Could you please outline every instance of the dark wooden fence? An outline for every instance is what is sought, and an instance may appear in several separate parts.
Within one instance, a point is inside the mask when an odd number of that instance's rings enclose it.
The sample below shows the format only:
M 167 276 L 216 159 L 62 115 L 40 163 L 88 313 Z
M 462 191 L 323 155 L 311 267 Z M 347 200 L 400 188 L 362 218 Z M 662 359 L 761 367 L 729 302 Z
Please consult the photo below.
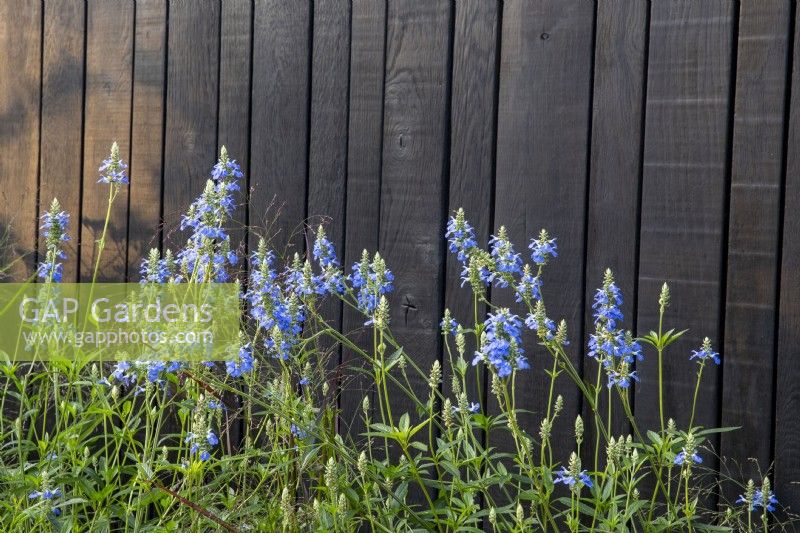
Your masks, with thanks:
M 658 289 L 666 279 L 673 290 L 668 325 L 691 330 L 666 358 L 667 415 L 687 424 L 695 366 L 688 353 L 707 334 L 723 354 L 724 365 L 707 373 L 699 402 L 699 423 L 743 427 L 719 440 L 720 454 L 742 460 L 746 476 L 755 470 L 745 459 L 756 458 L 764 469 L 775 460 L 777 493 L 784 503 L 800 506 L 800 501 L 800 393 L 800 70 L 795 3 L 788 0 L 707 1 L 471 0 L 315 0 L 93 0 L 0 0 L 0 217 L 24 258 L 14 274 L 21 278 L 35 261 L 37 217 L 55 195 L 77 222 L 65 279 L 86 279 L 93 261 L 93 245 L 104 217 L 105 189 L 95 185 L 98 165 L 113 140 L 119 141 L 133 180 L 112 218 L 112 239 L 101 272 L 104 279 L 134 278 L 147 247 L 176 244 L 175 227 L 179 214 L 200 191 L 221 143 L 244 165 L 250 192 L 238 222 L 270 227 L 280 246 L 304 247 L 303 222 L 323 215 L 348 264 L 365 248 L 380 249 L 398 278 L 391 311 L 398 335 L 423 368 L 442 355 L 437 325 L 445 305 L 466 319 L 469 299 L 458 287 L 458 268 L 447 254 L 442 232 L 449 211 L 463 205 L 483 241 L 503 223 L 520 248 L 544 226 L 559 239 L 560 255 L 545 277 L 550 314 L 567 319 L 575 364 L 591 372 L 584 355 L 593 289 L 601 283 L 604 267 L 612 267 L 626 298 L 627 325 L 642 333 L 656 326 Z M 529 342 L 533 371 L 520 376 L 526 425 L 534 431 L 542 410 L 547 359 Z M 656 421 L 655 358 L 648 352 L 635 393 L 635 414 L 652 427 Z M 563 386 L 567 418 L 555 431 L 567 454 L 572 415 L 582 408 L 572 388 Z M 358 318 L 346 313 L 337 319 L 347 330 L 359 326 Z M 361 395 L 344 394 L 343 409 L 353 412 Z

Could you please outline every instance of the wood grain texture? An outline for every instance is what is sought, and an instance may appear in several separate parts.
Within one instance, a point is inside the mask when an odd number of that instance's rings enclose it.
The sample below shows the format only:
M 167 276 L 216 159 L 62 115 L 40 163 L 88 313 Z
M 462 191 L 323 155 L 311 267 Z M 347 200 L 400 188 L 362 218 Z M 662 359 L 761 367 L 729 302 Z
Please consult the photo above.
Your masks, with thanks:
M 237 202 L 239 205 L 233 215 L 234 227 L 231 233 L 232 247 L 236 247 L 245 242 L 246 234 L 244 227 L 247 221 L 247 204 L 249 171 L 247 164 L 249 160 L 250 138 L 249 124 L 251 87 L 250 77 L 252 42 L 251 28 L 252 18 L 252 2 L 248 0 L 227 0 L 222 3 L 221 22 L 218 137 L 217 146 L 226 146 L 230 157 L 237 160 L 246 176 L 241 184 L 242 193 Z
M 782 504 L 791 506 L 794 511 L 800 506 L 800 485 L 796 484 L 800 476 L 800 422 L 797 415 L 800 405 L 800 323 L 800 23 L 800 11 L 796 11 L 793 56 L 793 68 L 791 74 L 791 94 L 789 119 L 787 132 L 783 230 L 780 278 L 779 307 L 779 328 L 775 398 L 775 442 L 774 446 L 775 492 L 781 494 Z
M 132 281 L 138 280 L 141 263 L 151 248 L 158 248 L 160 244 L 162 183 L 162 172 L 165 84 L 167 9 L 167 0 L 139 0 L 136 8 L 135 60 L 134 66 L 130 172 L 131 176 L 128 236 L 128 279 Z
M 439 1 L 422 4 L 411 1 L 393 1 L 388 6 L 383 151 L 383 171 L 381 187 L 380 249 L 389 267 L 395 274 L 395 290 L 389 301 L 393 334 L 410 358 L 426 373 L 440 356 L 439 320 L 443 307 L 444 242 L 440 233 L 445 220 L 447 147 L 445 142 L 448 115 L 449 67 L 451 10 L 449 2 Z M 404 394 L 393 395 L 392 409 L 398 418 L 405 412 L 416 415 L 416 407 Z M 422 398 L 427 397 L 427 380 L 410 370 L 409 378 L 412 389 Z
M 771 438 L 773 397 L 771 392 L 774 368 L 774 336 L 776 328 L 777 284 L 783 163 L 785 88 L 791 3 L 786 0 L 773 0 L 755 3 L 745 2 L 740 6 L 733 134 L 725 320 L 723 385 L 721 408 L 722 426 L 741 426 L 741 430 L 721 435 L 721 455 L 737 462 L 728 465 L 734 478 L 745 484 L 749 478 L 759 479 L 758 467 L 747 459 L 756 458 L 762 472 L 771 464 L 772 446 Z M 733 504 L 740 492 L 729 486 L 725 498 Z
M 348 269 L 359 260 L 363 249 L 373 251 L 377 249 L 380 223 L 380 196 L 382 169 L 384 68 L 385 58 L 386 2 L 370 0 L 354 0 L 352 4 L 351 31 L 349 114 L 347 153 L 346 203 L 344 233 L 344 267 Z M 349 350 L 342 350 L 342 364 L 347 380 L 343 382 L 340 400 L 340 430 L 358 441 L 363 430 L 361 404 L 365 395 L 371 395 L 370 380 L 356 370 L 363 366 L 365 361 Z M 350 333 L 359 346 L 369 346 L 371 341 L 362 329 L 364 321 L 363 315 L 345 306 L 342 317 L 343 331 Z
M 596 290 L 602 286 L 605 268 L 610 268 L 623 295 L 623 311 L 626 318 L 621 327 L 635 331 L 639 201 L 641 174 L 644 111 L 643 107 L 646 76 L 645 72 L 649 8 L 646 2 L 626 1 L 598 4 L 595 43 L 593 105 L 587 231 L 585 312 L 585 334 L 581 341 L 585 344 L 586 337 L 595 331 L 592 305 Z M 612 397 L 612 435 L 626 435 L 631 431 L 621 402 L 615 393 Z M 584 377 L 595 385 L 599 371 L 601 387 L 607 378 L 592 359 L 584 360 Z M 600 411 L 606 413 L 608 398 L 607 394 L 600 394 Z M 586 424 L 589 443 L 594 441 L 594 423 Z M 584 419 L 593 420 L 588 406 L 584 404 Z
M 448 212 L 464 205 L 482 244 L 499 225 L 506 224 L 519 251 L 527 258 L 527 242 L 544 226 L 559 239 L 560 255 L 544 273 L 544 293 L 551 317 L 568 319 L 571 352 L 592 382 L 592 362 L 583 359 L 587 334 L 592 330 L 591 299 L 605 267 L 612 267 L 625 296 L 626 325 L 643 333 L 656 326 L 657 296 L 663 280 L 674 290 L 666 327 L 691 328 L 684 341 L 670 348 L 666 357 L 667 415 L 687 424 L 696 366 L 687 359 L 706 334 L 717 344 L 725 367 L 704 374 L 697 424 L 744 427 L 721 438 L 721 455 L 744 465 L 742 477 L 753 475 L 747 457 L 776 464 L 776 492 L 783 505 L 800 506 L 800 424 L 797 420 L 800 346 L 800 151 L 800 40 L 792 1 L 490 0 L 429 1 L 393 0 L 45 0 L 0 0 L 0 231 L 11 225 L 12 247 L 1 254 L 3 261 L 23 257 L 6 279 L 22 280 L 34 271 L 39 216 L 55 195 L 73 218 L 64 279 L 87 279 L 91 272 L 108 189 L 97 182 L 97 168 L 116 139 L 130 165 L 131 183 L 117 200 L 100 279 L 137 279 L 140 260 L 151 246 L 162 242 L 174 248 L 185 241 L 176 228 L 180 215 L 201 190 L 222 143 L 242 165 L 254 192 L 237 213 L 235 240 L 270 236 L 279 251 L 304 251 L 309 243 L 301 233 L 308 218 L 330 217 L 329 231 L 348 270 L 364 249 L 381 249 L 398 278 L 391 316 L 398 337 L 425 372 L 442 352 L 438 324 L 443 306 L 452 308 L 461 322 L 471 322 L 472 302 L 442 236 Z M 525 341 L 533 369 L 523 374 L 519 407 L 534 411 L 522 417 L 523 428 L 535 434 L 546 397 L 548 359 L 531 337 Z M 360 440 L 361 402 L 371 383 L 353 370 L 364 362 L 344 350 L 340 431 Z M 634 404 L 643 426 L 658 427 L 655 356 L 648 350 Z M 562 461 L 572 450 L 572 417 L 581 407 L 573 387 L 562 377 L 567 407 L 553 437 Z M 345 308 L 340 324 L 361 345 L 372 346 L 361 315 Z M 507 291 L 497 289 L 493 303 L 514 305 Z M 447 365 L 442 390 L 451 392 Z M 240 223 L 261 227 L 246 235 Z M 614 432 L 626 431 L 627 423 L 617 420 Z M 411 407 L 398 402 L 394 415 Z
M 231 159 L 237 160 L 245 176 L 240 182 L 241 190 L 236 201 L 237 207 L 232 216 L 230 235 L 232 247 L 238 250 L 243 272 L 247 270 L 248 262 L 246 256 L 248 202 L 249 196 L 250 121 L 253 4 L 250 0 L 226 0 L 221 2 L 219 84 L 219 99 L 217 147 L 225 146 Z M 236 418 L 238 413 L 226 412 L 223 435 L 228 446 L 238 447 L 244 422 Z M 240 400 L 229 398 L 232 403 Z
M 325 0 L 314 3 L 314 21 L 309 156 L 308 205 L 309 247 L 315 237 L 318 224 L 323 224 L 327 235 L 340 257 L 344 246 L 345 202 L 347 165 L 348 101 L 350 49 L 350 3 L 346 0 Z M 340 330 L 342 323 L 342 302 L 337 298 L 328 298 L 320 305 L 320 312 L 332 326 Z M 328 368 L 333 371 L 339 364 L 339 349 L 333 349 L 329 343 L 325 348 L 328 359 Z
M 642 206 L 638 320 L 640 333 L 658 328 L 658 296 L 664 280 L 669 283 L 672 295 L 664 328 L 690 329 L 683 338 L 669 348 L 664 358 L 665 416 L 674 418 L 680 427 L 686 427 L 689 422 L 697 363 L 689 360 L 692 349 L 698 349 L 704 336 L 710 337 L 715 348 L 719 348 L 722 292 L 728 135 L 734 16 L 734 5 L 726 1 L 653 3 L 651 13 Z M 658 427 L 657 358 L 649 350 L 637 367 L 642 383 L 636 387 L 636 416 L 641 427 Z M 718 369 L 712 364 L 704 373 L 695 423 L 709 427 L 717 425 L 718 395 Z
M 492 226 L 492 202 L 494 189 L 495 137 L 497 87 L 498 45 L 500 6 L 498 2 L 477 0 L 456 3 L 455 11 L 453 49 L 449 197 L 449 216 L 463 206 L 468 219 L 475 229 L 480 244 L 486 246 Z M 448 253 L 445 283 L 445 306 L 450 309 L 457 321 L 466 327 L 471 327 L 474 313 L 473 297 L 468 287 L 461 288 L 461 264 L 455 255 Z M 483 368 L 478 368 L 478 376 L 471 368 L 467 373 L 467 392 L 470 402 L 485 398 Z M 445 351 L 443 391 L 448 395 L 452 390 L 450 359 Z M 467 350 L 467 360 L 476 348 L 473 340 Z M 479 307 L 479 320 L 486 313 L 485 305 Z M 450 338 L 453 356 L 457 357 L 455 348 Z M 439 228 L 440 235 L 445 228 Z
M 251 194 L 249 224 L 271 240 L 273 247 L 280 256 L 303 251 L 303 226 L 306 216 L 308 149 L 308 127 L 311 9 L 309 0 L 286 2 L 278 0 L 258 0 L 255 5 L 254 20 L 251 151 Z M 257 244 L 257 236 L 251 231 L 250 241 L 251 249 Z
M 572 0 L 536 2 L 514 1 L 504 3 L 497 139 L 497 161 L 495 227 L 505 225 L 517 251 L 529 262 L 528 242 L 544 227 L 557 239 L 559 257 L 545 270 L 543 291 L 548 313 L 557 323 L 562 318 L 567 321 L 574 363 L 580 369 L 580 341 L 583 337 L 583 264 L 589 121 L 590 117 L 594 11 L 592 2 Z M 549 379 L 544 370 L 552 367 L 552 358 L 538 345 L 533 332 L 526 332 L 523 340 L 532 370 L 521 375 L 527 386 L 517 389 L 519 406 L 531 412 L 520 417 L 520 425 L 533 432 L 538 428 L 547 406 Z M 574 386 L 564 379 L 557 386 L 557 393 L 563 395 L 565 412 L 570 413 L 568 421 L 555 427 L 552 438 L 559 461 L 567 460 L 572 449 L 573 417 L 579 410 L 579 399 Z M 507 290 L 497 290 L 492 293 L 493 302 L 516 309 L 513 295 Z
M 39 216 L 48 210 L 53 199 L 57 198 L 63 209 L 71 215 L 69 233 L 72 239 L 63 246 L 67 257 L 63 262 L 63 281 L 78 281 L 78 245 L 80 229 L 80 199 L 81 183 L 83 107 L 84 101 L 84 75 L 85 3 L 79 0 L 56 0 L 44 4 L 44 26 L 42 68 L 42 92 L 41 113 L 44 118 L 41 125 Z M 45 242 L 40 238 L 39 247 L 40 258 L 45 252 Z
M 99 176 L 98 168 L 109 155 L 112 143 L 118 142 L 121 159 L 129 163 L 134 26 L 134 2 L 130 0 L 95 0 L 87 3 L 86 72 L 81 229 L 80 248 L 80 281 L 92 281 L 99 250 L 97 242 L 101 237 L 108 207 L 109 185 L 97 183 Z M 123 281 L 126 273 L 128 196 L 127 186 L 122 186 L 113 206 L 97 275 L 97 281 Z
M 39 112 L 41 61 L 42 13 L 40 3 L 23 3 L 7 0 L 0 2 L 0 57 L 4 58 L 0 63 L 0 158 L 0 235 L 7 233 L 9 247 L 0 254 L 4 265 L 12 264 L 7 273 L 12 281 L 22 281 L 35 272 L 36 237 L 38 229 L 36 197 L 39 151 Z
M 166 125 L 164 147 L 163 215 L 165 227 L 164 245 L 179 246 L 183 244 L 186 235 L 177 232 L 181 215 L 202 191 L 218 155 L 217 143 L 220 8 L 217 0 L 171 0 L 169 6 L 168 54 L 166 106 Z

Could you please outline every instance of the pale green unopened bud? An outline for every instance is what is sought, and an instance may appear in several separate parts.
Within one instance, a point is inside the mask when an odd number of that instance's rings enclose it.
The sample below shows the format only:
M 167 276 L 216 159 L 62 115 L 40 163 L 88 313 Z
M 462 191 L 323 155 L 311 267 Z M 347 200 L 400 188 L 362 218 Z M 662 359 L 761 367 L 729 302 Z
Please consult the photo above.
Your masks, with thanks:
M 437 389 L 439 384 L 441 380 L 441 366 L 438 360 L 435 360 L 433 364 L 429 375 L 429 379 L 428 383 L 430 388 L 433 390 Z
M 527 457 L 533 457 L 533 442 L 531 438 L 526 436 L 522 438 L 522 445 L 523 450 Z
M 577 480 L 581 472 L 581 464 L 580 459 L 576 452 L 572 452 L 569 459 L 568 468 L 570 475 Z
M 344 493 L 343 493 L 339 495 L 337 507 L 337 511 L 339 514 L 343 514 L 347 512 L 348 506 L 346 497 Z
M 541 421 L 539 435 L 542 441 L 548 441 L 551 435 L 552 424 L 550 420 L 546 418 Z
M 501 401 L 503 394 L 503 388 L 501 380 L 495 372 L 492 376 L 491 390 L 493 394 Z
M 497 525 L 497 516 L 496 509 L 493 507 L 490 508 L 489 517 L 489 521 L 491 525 L 496 527 Z
M 337 465 L 334 457 L 330 457 L 327 462 L 325 472 L 325 482 L 327 487 L 331 494 L 336 494 L 337 484 Z
M 617 442 L 613 436 L 611 436 L 606 446 L 607 461 L 610 464 L 616 465 L 617 461 L 617 448 L 618 450 Z
M 665 282 L 662 286 L 658 302 L 659 304 L 661 314 L 663 314 L 665 310 L 669 305 L 670 295 L 670 291 L 667 283 Z
M 667 424 L 667 433 L 670 435 L 674 435 L 677 431 L 677 427 L 675 422 L 673 418 L 669 418 Z
M 567 326 L 566 321 L 562 319 L 559 323 L 555 335 L 555 342 L 560 345 L 564 345 L 567 340 Z
M 453 425 L 452 410 L 452 404 L 449 398 L 446 398 L 443 403 L 442 412 L 442 417 L 445 428 L 451 429 Z
M 370 403 L 369 396 L 365 396 L 362 402 L 362 409 L 366 418 L 369 416 L 370 407 Z
M 467 394 L 463 392 L 458 394 L 458 408 L 461 413 L 469 413 L 469 408 Z
M 461 392 L 461 384 L 459 378 L 455 374 L 452 376 L 451 383 L 451 388 L 454 394 L 458 397 L 458 396 Z
M 768 477 L 764 477 L 762 484 L 761 491 L 762 501 L 760 502 L 762 507 L 765 509 L 770 505 L 771 484 Z
M 519 430 L 519 427 L 516 412 L 512 410 L 508 412 L 507 416 L 508 420 L 507 421 L 507 425 L 512 434 L 517 434 Z
M 116 401 L 119 397 L 119 387 L 115 385 L 111 387 L 111 396 L 114 401 Z
M 523 525 L 525 520 L 525 515 L 523 506 L 518 501 L 516 509 L 516 520 L 521 529 Z
M 291 530 L 294 522 L 294 509 L 290 491 L 289 492 L 288 487 L 284 487 L 281 496 L 280 506 L 282 513 L 282 520 L 284 529 Z
M 380 329 L 384 329 L 388 327 L 390 318 L 390 312 L 389 305 L 388 301 L 384 295 L 381 295 L 380 299 L 376 308 L 374 321 L 377 328 Z
M 463 328 L 459 325 L 456 331 L 455 341 L 457 350 L 459 355 L 463 358 L 465 354 L 466 350 L 466 340 L 465 336 L 463 332 Z
M 686 437 L 685 442 L 685 450 L 687 455 L 690 456 L 693 454 L 696 448 L 696 441 L 695 437 L 693 433 L 689 432 Z
M 324 381 L 321 390 L 323 396 L 327 396 L 330 390 L 330 386 L 328 382 L 326 381 Z
M 752 509 L 752 504 L 754 500 L 755 496 L 756 489 L 754 481 L 751 479 L 749 479 L 745 489 L 745 499 L 748 504 Z
M 359 456 L 357 464 L 357 469 L 362 479 L 366 477 L 367 467 L 368 464 L 367 459 L 367 455 L 363 450 Z
M 584 423 L 581 416 L 577 415 L 575 422 L 575 433 L 576 441 L 579 445 L 583 442 L 584 428 Z
M 562 395 L 558 395 L 555 402 L 554 409 L 554 418 L 558 416 L 561 412 L 563 409 L 564 405 L 564 401 Z

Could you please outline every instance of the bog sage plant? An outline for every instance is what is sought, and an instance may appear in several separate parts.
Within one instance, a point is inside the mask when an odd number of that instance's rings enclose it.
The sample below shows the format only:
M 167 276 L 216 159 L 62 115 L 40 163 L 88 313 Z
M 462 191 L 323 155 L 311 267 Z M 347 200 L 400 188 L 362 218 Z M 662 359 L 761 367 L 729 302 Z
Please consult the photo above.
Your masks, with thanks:
M 685 332 L 667 328 L 670 293 L 666 283 L 659 298 L 659 329 L 642 336 L 623 329 L 623 296 L 609 270 L 593 301 L 594 332 L 586 339 L 585 352 L 598 372 L 586 381 L 567 354 L 581 351 L 585 341 L 570 337 L 565 322 L 549 315 L 545 303 L 546 270 L 558 261 L 557 239 L 542 229 L 522 255 L 502 226 L 483 249 L 463 210 L 455 212 L 444 229 L 448 247 L 461 266 L 462 288 L 472 294 L 472 309 L 445 310 L 441 325 L 444 366 L 437 359 L 429 369 L 418 365 L 420 354 L 409 353 L 392 333 L 390 314 L 394 275 L 380 254 L 364 251 L 358 262 L 345 269 L 323 227 L 316 228 L 309 254 L 278 257 L 265 234 L 245 262 L 229 231 L 244 174 L 223 147 L 204 189 L 180 221 L 187 238 L 180 250 L 151 250 L 141 263 L 141 283 L 146 286 L 240 282 L 242 312 L 238 353 L 222 361 L 189 362 L 129 358 L 121 352 L 113 363 L 93 363 L 90 357 L 61 362 L 3 362 L 0 427 L 0 525 L 3 531 L 486 531 L 763 531 L 788 525 L 766 475 L 741 487 L 739 500 L 705 508 L 721 484 L 719 473 L 707 470 L 711 437 L 726 430 L 694 426 L 694 413 L 706 366 L 722 364 L 709 339 L 689 355 L 667 350 Z M 664 409 L 664 358 L 685 356 L 697 362 L 690 425 L 681 429 Z M 44 286 L 61 283 L 70 217 L 54 199 L 40 226 L 46 251 L 36 273 Z M 641 428 L 632 411 L 629 392 L 641 377 L 635 365 L 645 357 L 657 357 L 659 428 Z M 116 198 L 130 179 L 116 143 L 99 170 L 101 186 L 109 187 L 107 214 L 95 255 L 99 266 Z M 546 372 L 550 390 L 537 427 L 522 427 L 517 389 L 533 372 Z M 327 298 L 363 316 L 363 329 L 348 335 L 334 327 L 322 304 Z M 589 418 L 566 411 L 555 384 L 575 386 L 589 409 Z M 359 413 L 341 412 L 339 398 L 355 378 L 366 385 Z M 559 425 L 574 433 L 572 450 L 557 449 L 551 435 Z M 360 364 L 336 369 L 330 359 L 343 349 Z M 631 434 L 613 435 L 613 419 L 625 417 Z M 495 297 L 507 290 L 515 305 L 498 307 Z M 410 405 L 412 412 L 399 412 L 398 405 Z M 524 342 L 526 329 L 537 342 Z M 482 390 L 484 372 L 491 387 Z M 352 429 L 341 421 L 357 419 Z

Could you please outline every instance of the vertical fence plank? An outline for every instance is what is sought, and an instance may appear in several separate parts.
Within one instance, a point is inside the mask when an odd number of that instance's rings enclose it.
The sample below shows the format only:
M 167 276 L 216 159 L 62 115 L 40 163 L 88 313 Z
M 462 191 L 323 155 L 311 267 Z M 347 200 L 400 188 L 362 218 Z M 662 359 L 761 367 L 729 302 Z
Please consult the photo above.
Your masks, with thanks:
M 118 141 L 121 158 L 129 162 L 134 24 L 134 3 L 130 0 L 94 0 L 87 3 L 85 115 L 83 165 L 83 186 L 80 250 L 80 276 L 82 281 L 91 281 L 98 258 L 99 248 L 97 242 L 102 235 L 108 204 L 109 184 L 98 184 L 98 169 L 104 159 L 108 157 L 112 143 Z M 110 215 L 105 245 L 97 273 L 97 281 L 123 281 L 126 270 L 128 191 L 124 185 L 115 201 Z
M 580 347 L 582 339 L 584 238 L 589 115 L 591 107 L 591 78 L 593 46 L 594 5 L 581 0 L 536 2 L 510 1 L 505 3 L 503 17 L 498 121 L 495 226 L 505 225 L 518 251 L 530 263 L 528 239 L 537 237 L 540 229 L 545 228 L 558 239 L 559 257 L 545 270 L 543 291 L 548 313 L 557 323 L 562 317 L 567 321 L 575 365 L 580 368 Z M 532 369 L 524 372 L 525 387 L 517 388 L 517 406 L 530 412 L 520 416 L 520 425 L 532 432 L 538 427 L 546 409 L 549 383 L 545 370 L 552 366 L 552 359 L 539 347 L 533 332 L 526 332 L 523 340 Z M 571 419 L 554 427 L 552 439 L 558 460 L 567 460 L 572 449 L 573 424 Z M 576 387 L 563 377 L 556 391 L 564 396 L 564 411 L 572 415 L 580 409 Z M 513 294 L 499 289 L 492 296 L 495 303 L 516 309 Z
M 303 226 L 306 216 L 309 72 L 311 9 L 308 1 L 283 2 L 278 0 L 258 0 L 255 5 L 254 24 L 251 153 L 251 193 L 249 223 L 270 239 L 279 256 L 291 245 L 290 253 L 303 252 Z M 259 238 L 251 232 L 251 250 Z
M 658 294 L 664 281 L 669 283 L 672 296 L 664 328 L 689 328 L 689 332 L 669 349 L 664 359 L 665 417 L 673 417 L 683 429 L 689 422 L 697 363 L 689 360 L 690 350 L 698 348 L 704 336 L 712 338 L 715 348 L 719 348 L 721 287 L 724 245 L 728 124 L 734 5 L 728 1 L 698 2 L 653 2 L 651 13 L 642 206 L 638 325 L 642 333 L 658 328 Z M 659 428 L 657 360 L 649 351 L 637 367 L 642 382 L 636 389 L 636 414 L 640 427 Z M 712 364 L 704 373 L 704 385 L 700 390 L 695 425 L 716 426 L 718 405 L 717 368 Z
M 3 266 L 13 264 L 7 273 L 13 281 L 22 281 L 34 272 L 37 227 L 36 212 L 39 135 L 42 17 L 41 6 L 39 2 L 22 4 L 8 0 L 0 2 L 0 65 L 0 165 L 0 237 L 8 231 L 8 249 L 2 250 Z
M 622 327 L 634 330 L 636 307 L 636 289 L 640 182 L 644 110 L 643 105 L 646 82 L 646 57 L 649 8 L 646 2 L 626 1 L 598 4 L 595 53 L 593 105 L 587 232 L 585 312 L 586 334 L 580 341 L 585 344 L 587 335 L 594 332 L 593 300 L 596 289 L 602 285 L 606 268 L 611 268 L 624 297 L 623 311 L 626 317 Z M 620 399 L 612 397 L 613 418 L 611 432 L 615 435 L 628 435 L 629 427 Z M 584 361 L 584 376 L 592 383 L 596 383 L 599 371 L 601 387 L 605 382 L 605 375 L 593 360 Z M 608 400 L 606 394 L 601 394 L 600 411 L 605 412 Z M 584 414 L 587 421 L 593 420 L 590 410 L 585 405 Z M 594 423 L 588 423 L 587 433 L 594 434 Z
M 247 182 L 249 175 L 247 164 L 249 160 L 250 136 L 249 126 L 251 86 L 250 79 L 252 39 L 251 33 L 252 17 L 252 2 L 248 0 L 227 0 L 222 3 L 221 26 L 219 90 L 218 147 L 226 146 L 229 156 L 237 161 L 245 174 L 245 180 L 241 184 L 242 192 L 237 203 L 242 204 L 233 214 L 235 229 L 231 232 L 232 246 L 236 247 L 247 238 L 243 227 L 247 221 Z
M 185 212 L 192 200 L 202 192 L 217 155 L 216 137 L 218 112 L 219 4 L 217 0 L 192 1 L 186 0 L 171 0 L 169 7 L 168 52 L 166 108 L 166 124 L 164 150 L 163 210 L 165 241 L 180 246 L 183 235 L 176 232 L 181 214 Z
M 56 0 L 44 4 L 44 27 L 42 65 L 42 94 L 41 113 L 44 118 L 41 125 L 39 216 L 48 210 L 53 198 L 57 198 L 63 209 L 71 215 L 70 241 L 64 244 L 67 258 L 63 261 L 63 281 L 76 281 L 78 274 L 78 245 L 80 226 L 80 203 L 82 150 L 81 137 L 83 118 L 84 88 L 84 72 L 85 4 L 80 0 Z M 43 254 L 45 249 L 44 241 L 40 240 L 38 253 Z
M 240 182 L 241 190 L 233 216 L 233 227 L 231 231 L 231 246 L 238 249 L 242 259 L 241 268 L 247 268 L 246 246 L 247 234 L 247 213 L 249 193 L 249 178 L 250 140 L 251 84 L 253 3 L 249 0 L 226 0 L 221 3 L 220 63 L 219 68 L 219 101 L 217 147 L 225 146 L 230 157 L 238 162 L 246 177 Z M 226 412 L 224 438 L 229 446 L 237 447 L 241 438 L 241 420 L 236 418 L 238 413 Z
M 163 137 L 166 29 L 167 5 L 165 0 L 138 0 L 136 10 L 135 58 L 134 66 L 130 172 L 131 176 L 128 233 L 128 280 L 134 281 L 139 279 L 139 270 L 142 259 L 146 257 L 150 248 L 158 248 L 161 222 Z
M 308 223 L 315 232 L 317 225 L 324 222 L 326 233 L 339 254 L 343 250 L 344 238 L 346 180 L 347 165 L 348 101 L 350 50 L 350 3 L 346 0 L 321 0 L 314 4 L 314 21 L 309 152 L 308 200 Z M 341 329 L 342 321 L 342 304 L 338 298 L 328 298 L 321 305 L 320 312 L 334 328 Z M 332 370 L 339 365 L 339 349 L 327 354 L 328 369 Z M 331 342 L 324 347 L 329 352 Z
M 779 306 L 779 325 L 775 401 L 774 449 L 775 473 L 775 493 L 779 495 L 783 504 L 792 506 L 795 512 L 800 502 L 800 460 L 800 420 L 797 415 L 800 405 L 800 363 L 800 270 L 800 23 L 800 10 L 796 10 L 793 57 L 790 82 L 791 92 L 790 109 L 787 133 L 783 222 L 783 234 L 781 258 Z
M 344 233 L 344 269 L 348 268 L 360 259 L 362 249 L 377 250 L 380 219 L 380 197 L 382 166 L 384 70 L 385 51 L 386 1 L 354 0 L 352 6 L 349 112 L 347 155 L 346 203 Z M 342 383 L 340 427 L 342 433 L 349 433 L 353 439 L 359 439 L 364 429 L 361 419 L 361 403 L 365 395 L 372 393 L 367 388 L 371 381 L 358 371 L 365 362 L 350 350 L 343 350 L 341 361 L 349 381 Z M 345 306 L 342 317 L 343 331 L 351 334 L 359 345 L 366 346 L 365 336 L 355 332 L 363 326 L 364 318 L 351 308 Z
M 383 175 L 381 189 L 380 247 L 388 265 L 395 275 L 395 291 L 390 298 L 392 331 L 408 355 L 426 373 L 439 357 L 440 342 L 438 325 L 443 304 L 443 284 L 444 250 L 442 232 L 446 202 L 447 122 L 448 116 L 449 66 L 451 3 L 444 1 L 418 3 L 411 1 L 389 2 L 388 10 L 383 152 Z M 405 412 L 416 415 L 416 406 L 402 394 L 393 395 L 392 409 L 397 418 Z M 422 398 L 427 397 L 427 380 L 409 369 L 411 388 Z
M 727 466 L 735 480 L 746 482 L 751 477 L 758 479 L 758 469 L 747 458 L 756 458 L 761 471 L 766 471 L 771 462 L 772 394 L 776 317 L 780 211 L 783 162 L 785 88 L 791 3 L 786 0 L 773 0 L 756 3 L 743 2 L 740 8 L 733 135 L 725 322 L 722 409 L 722 426 L 741 426 L 741 430 L 721 435 L 721 454 L 731 461 Z M 732 504 L 740 492 L 729 486 L 725 497 Z
M 219 1 L 205 0 L 201 3 L 184 0 L 171 0 L 169 7 L 168 54 L 166 108 L 166 127 L 164 145 L 163 216 L 165 227 L 165 240 L 180 246 L 181 238 L 175 235 L 181 215 L 188 207 L 191 201 L 202 191 L 211 167 L 216 159 L 216 138 L 218 111 L 219 39 Z
M 487 245 L 492 224 L 493 180 L 494 176 L 498 51 L 500 7 L 499 2 L 476 0 L 456 3 L 454 24 L 449 199 L 450 216 L 460 207 L 464 208 L 468 219 L 473 225 L 481 245 Z M 467 327 L 472 323 L 473 311 L 472 295 L 468 287 L 461 287 L 461 264 L 454 255 L 448 254 L 446 260 L 445 303 L 459 323 Z M 477 401 L 485 396 L 483 389 L 483 368 L 477 375 L 470 370 L 467 374 L 468 401 Z M 451 363 L 445 352 L 443 389 L 448 396 L 451 391 Z M 470 360 L 475 347 L 472 342 L 465 357 Z M 485 314 L 485 306 L 481 305 L 479 318 Z M 441 235 L 445 228 L 438 228 Z

